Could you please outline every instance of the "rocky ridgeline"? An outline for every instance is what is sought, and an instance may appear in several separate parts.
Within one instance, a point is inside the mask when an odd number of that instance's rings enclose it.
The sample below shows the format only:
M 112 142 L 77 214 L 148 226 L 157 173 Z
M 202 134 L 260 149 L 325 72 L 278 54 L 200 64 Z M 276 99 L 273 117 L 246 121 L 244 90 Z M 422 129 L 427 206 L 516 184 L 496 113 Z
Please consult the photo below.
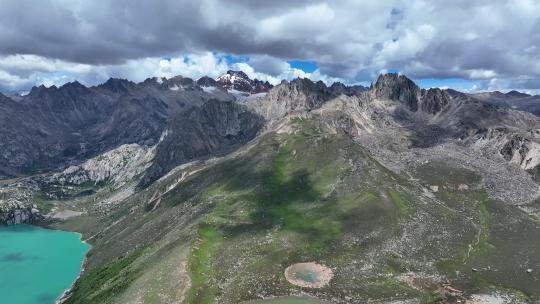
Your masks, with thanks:
M 534 114 L 538 116 L 540 115 L 540 95 L 531 95 L 520 92 L 514 91 L 504 93 L 497 91 L 492 92 L 486 92 L 470 94 L 475 98 L 491 104 L 529 112 Z
M 335 83 L 328 87 L 324 82 L 298 78 L 290 82 L 285 81 L 274 87 L 266 83 L 251 79 L 243 72 L 229 71 L 216 79 L 203 77 L 196 81 L 180 76 L 169 78 L 150 78 L 139 84 L 120 79 L 111 79 L 100 86 L 88 88 L 77 82 L 67 84 L 59 88 L 34 87 L 29 95 L 16 102 L 5 96 L 0 96 L 0 118 L 5 118 L 6 132 L 0 133 L 0 139 L 5 136 L 13 145 L 5 149 L 1 140 L 0 174 L 11 175 L 33 164 L 36 168 L 77 162 L 61 173 L 53 174 L 47 182 L 63 185 L 80 185 L 87 182 L 98 183 L 109 180 L 119 188 L 129 181 L 141 179 L 140 186 L 147 186 L 177 166 L 191 161 L 229 153 L 256 137 L 263 130 L 267 130 L 287 116 L 306 115 L 318 109 L 325 109 L 320 116 L 329 128 L 352 135 L 379 134 L 380 138 L 397 136 L 392 129 L 402 128 L 402 137 L 410 139 L 405 147 L 428 148 L 448 143 L 469 147 L 476 153 L 514 164 L 534 175 L 540 172 L 540 144 L 536 133 L 540 124 L 538 118 L 530 114 L 487 103 L 472 96 L 451 90 L 422 89 L 404 75 L 382 74 L 370 88 Z M 232 90 L 241 91 L 250 94 L 266 93 L 238 104 L 233 95 L 227 93 Z M 37 122 L 34 126 L 22 123 L 16 118 L 26 112 Z M 39 114 L 29 107 L 38 103 Z
M 177 116 L 195 107 L 200 107 L 209 100 L 231 101 L 241 99 L 246 95 L 259 97 L 273 90 L 271 84 L 257 80 L 251 80 L 245 73 L 238 71 L 230 71 L 215 80 L 204 76 L 197 81 L 179 75 L 169 79 L 161 77 L 150 78 L 140 83 L 136 83 L 123 79 L 112 78 L 99 86 L 87 87 L 76 81 L 57 87 L 33 87 L 29 93 L 16 101 L 0 93 L 0 120 L 2 124 L 0 135 L 0 177 L 13 177 L 60 169 L 67 164 L 77 164 L 83 161 L 125 144 L 137 144 L 145 146 L 155 145 L 168 124 Z M 348 87 L 338 83 L 329 88 L 320 82 L 314 84 L 307 79 L 299 79 L 287 84 L 293 89 L 295 88 L 309 95 L 318 94 L 321 89 L 330 91 L 334 94 L 352 94 L 365 88 L 358 86 Z M 282 86 L 272 95 L 276 98 L 284 88 Z M 293 98 L 294 94 L 283 93 Z
M 363 110 L 341 111 L 339 124 L 349 124 L 347 132 L 357 132 L 363 131 L 387 133 L 386 126 L 394 124 L 405 127 L 415 135 L 412 145 L 423 148 L 442 144 L 446 142 L 464 144 L 488 157 L 495 155 L 502 161 L 514 163 L 533 174 L 538 171 L 539 158 L 537 138 L 530 129 L 537 128 L 540 124 L 538 118 L 530 114 L 486 103 L 468 95 L 450 90 L 442 90 L 438 88 L 422 89 L 406 76 L 397 74 L 385 74 L 380 76 L 370 89 L 359 86 L 346 86 L 338 82 L 328 87 L 322 82 L 299 78 L 289 82 L 285 81 L 274 87 L 267 86 L 268 94 L 241 104 L 217 102 L 207 102 L 202 106 L 177 114 L 166 126 L 156 147 L 156 155 L 144 176 L 141 185 L 146 185 L 162 176 L 176 166 L 194 160 L 227 153 L 254 138 L 264 125 L 268 127 L 289 115 L 307 113 L 320 108 L 331 100 L 341 99 L 346 104 L 362 103 Z M 199 85 L 214 86 L 228 90 L 241 90 L 252 93 L 256 81 L 251 81 L 244 72 L 229 71 L 216 80 L 206 77 L 201 78 L 197 83 L 181 77 L 169 80 L 153 81 L 169 87 L 174 84 L 186 89 Z M 501 129 L 507 130 L 504 136 L 490 136 Z M 391 102 L 377 110 L 378 103 Z
M 166 125 L 175 115 L 200 105 L 211 99 L 234 100 L 234 96 L 223 90 L 205 91 L 191 79 L 182 77 L 175 77 L 170 79 L 152 78 L 140 83 L 135 83 L 122 79 L 110 79 L 103 84 L 93 87 L 87 87 L 77 82 L 68 83 L 60 87 L 35 87 L 17 103 L 4 95 L 0 96 L 0 120 L 2 124 L 0 135 L 0 176 L 18 176 L 41 171 L 49 171 L 96 156 L 124 144 L 152 145 L 156 143 Z
M 336 89 L 337 85 L 327 87 L 323 82 L 314 82 L 308 79 L 299 79 L 289 82 L 285 81 L 275 87 L 265 96 L 245 104 L 253 111 L 265 118 L 267 130 L 285 125 L 288 117 L 317 115 L 318 120 L 335 133 L 345 133 L 357 138 L 358 143 L 366 147 L 386 165 L 398 171 L 407 171 L 428 160 L 448 161 L 460 166 L 472 168 L 484 174 L 491 194 L 500 199 L 517 204 L 530 201 L 538 195 L 538 187 L 527 173 L 539 176 L 538 132 L 540 128 L 540 119 L 529 113 L 489 104 L 466 94 L 451 90 L 443 90 L 438 88 L 422 89 L 405 76 L 396 74 L 381 75 L 371 89 L 356 91 L 351 94 L 344 94 Z
M 335 83 L 329 87 L 321 81 L 314 82 L 306 78 L 298 78 L 290 82 L 284 80 L 278 85 L 271 89 L 267 95 L 251 102 L 246 104 L 250 109 L 265 118 L 266 122 L 272 122 L 280 119 L 292 113 L 296 113 L 307 112 L 320 107 L 326 102 L 341 95 L 350 96 L 354 96 L 366 91 L 366 88 L 359 86 L 346 86 L 341 83 Z
M 450 104 L 452 98 L 446 90 L 442 90 L 438 88 L 421 89 L 411 80 L 404 75 L 394 74 L 384 74 L 379 77 L 371 91 L 372 91 L 376 99 L 386 99 L 398 101 L 406 105 L 409 110 L 415 112 L 419 110 L 429 114 L 437 114 Z

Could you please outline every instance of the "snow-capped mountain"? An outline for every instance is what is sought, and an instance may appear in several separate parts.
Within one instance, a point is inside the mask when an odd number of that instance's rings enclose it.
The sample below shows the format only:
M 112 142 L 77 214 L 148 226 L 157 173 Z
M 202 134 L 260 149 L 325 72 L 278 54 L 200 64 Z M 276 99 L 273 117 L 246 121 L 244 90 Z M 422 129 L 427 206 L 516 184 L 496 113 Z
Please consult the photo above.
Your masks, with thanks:
M 267 92 L 273 87 L 270 83 L 261 81 L 257 79 L 253 80 L 248 77 L 248 75 L 241 71 L 235 71 L 229 70 L 226 74 L 222 75 L 216 79 L 216 84 L 230 91 L 238 91 L 244 93 L 254 94 Z

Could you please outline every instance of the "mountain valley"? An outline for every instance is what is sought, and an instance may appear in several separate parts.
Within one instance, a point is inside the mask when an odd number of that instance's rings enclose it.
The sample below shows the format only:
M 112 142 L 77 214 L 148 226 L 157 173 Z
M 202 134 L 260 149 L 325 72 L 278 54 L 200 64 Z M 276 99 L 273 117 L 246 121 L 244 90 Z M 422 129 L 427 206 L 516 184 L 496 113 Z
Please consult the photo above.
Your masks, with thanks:
M 440 88 L 421 89 L 403 74 L 383 74 L 368 88 L 299 78 L 272 86 L 235 70 L 217 78 L 150 78 L 140 84 L 117 78 L 91 88 L 74 81 L 61 87 L 34 87 L 29 94 L 16 99 L 0 94 L 0 220 L 2 224 L 26 223 L 77 232 L 91 245 L 82 273 L 62 303 L 234 303 L 271 303 L 283 297 L 295 297 L 316 303 L 493 303 L 537 303 L 540 299 L 540 233 L 540 120 L 537 109 L 520 100 L 535 98 L 514 93 L 496 99 L 497 93 L 468 94 Z M 333 272 L 328 284 L 314 288 L 293 285 L 283 274 L 290 265 L 311 262 L 323 265 Z

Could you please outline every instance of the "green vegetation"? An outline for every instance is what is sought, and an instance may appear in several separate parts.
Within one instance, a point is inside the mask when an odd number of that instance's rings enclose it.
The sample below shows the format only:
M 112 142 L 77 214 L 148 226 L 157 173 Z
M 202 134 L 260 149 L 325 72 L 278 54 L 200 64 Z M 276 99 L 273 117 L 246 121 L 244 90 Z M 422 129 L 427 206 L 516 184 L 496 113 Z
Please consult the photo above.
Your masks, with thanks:
M 418 295 L 418 291 L 409 286 L 405 283 L 395 279 L 387 278 L 375 280 L 369 285 L 367 291 L 371 298 L 377 298 L 381 297 L 390 298 L 406 298 Z
M 42 214 L 47 214 L 51 211 L 54 206 L 54 203 L 43 194 L 41 193 L 36 193 L 38 194 L 34 194 L 33 199 L 32 199 Z
M 235 264 L 236 259 L 249 253 L 247 264 L 240 268 L 246 277 L 253 277 L 262 282 L 269 278 L 275 285 L 275 278 L 283 278 L 283 271 L 290 264 L 302 261 L 331 259 L 340 265 L 347 262 L 346 251 L 336 251 L 336 246 L 340 246 L 343 235 L 359 226 L 368 231 L 376 228 L 376 223 L 396 220 L 396 215 L 411 214 L 410 208 L 399 192 L 392 188 L 388 191 L 391 199 L 382 198 L 368 187 L 359 183 L 357 188 L 336 190 L 342 179 L 365 180 L 361 175 L 352 174 L 346 162 L 350 157 L 364 160 L 365 152 L 342 137 L 328 138 L 319 137 L 315 127 L 305 120 L 298 120 L 300 131 L 294 135 L 278 136 L 274 135 L 263 138 L 255 150 L 246 157 L 243 162 L 226 163 L 213 167 L 213 180 L 224 172 L 227 177 L 225 184 L 221 179 L 204 186 L 199 195 L 200 200 L 209 202 L 212 207 L 210 212 L 205 215 L 199 230 L 199 239 L 190 255 L 189 269 L 194 285 L 188 298 L 190 303 L 207 303 L 224 296 L 235 302 L 250 299 L 248 291 L 253 292 L 253 286 L 244 286 L 246 280 L 239 278 L 234 281 L 237 286 L 231 290 L 220 290 L 215 283 L 233 276 L 222 272 L 230 264 Z M 388 171 L 376 176 L 375 182 L 384 184 L 389 176 Z M 274 290 L 286 290 L 293 286 L 281 280 Z M 380 165 L 369 161 L 365 164 L 377 170 Z M 265 234 L 268 241 L 256 246 L 257 240 L 265 239 Z M 397 261 L 387 261 L 393 267 L 399 268 Z M 395 227 L 391 224 L 390 233 L 394 234 Z M 218 265 L 211 261 L 219 261 Z M 395 179 L 391 178 L 392 185 Z
M 207 280 L 211 271 L 210 267 L 211 258 L 219 249 L 223 241 L 223 237 L 215 228 L 204 225 L 199 230 L 199 238 L 192 250 L 189 257 L 188 264 L 189 274 L 192 282 L 192 286 L 186 299 L 186 303 L 212 303 L 219 290 L 215 287 Z
M 437 262 L 438 269 L 454 280 L 455 284 L 461 289 L 488 292 L 494 290 L 501 290 L 527 302 L 540 297 L 540 292 L 524 269 L 536 263 L 540 263 L 540 258 L 537 253 L 540 248 L 540 243 L 527 241 L 540 238 L 540 229 L 536 228 L 537 224 L 526 214 L 514 206 L 495 200 L 491 199 L 481 185 L 481 178 L 469 171 L 447 167 L 443 164 L 427 164 L 424 168 L 420 168 L 419 175 L 426 184 L 442 183 L 446 185 L 435 195 L 447 206 L 459 214 L 471 215 L 470 223 L 466 218 L 457 216 L 454 220 L 470 227 L 463 231 L 467 234 L 455 239 L 455 245 L 449 258 L 443 259 Z M 432 169 L 426 168 L 435 168 L 444 174 L 448 172 L 454 173 L 445 180 L 433 180 Z M 460 191 L 457 186 L 462 183 L 468 184 L 470 190 Z M 520 248 L 519 253 L 514 248 Z M 524 261 L 529 266 L 523 266 Z
M 111 227 L 92 238 L 93 249 L 89 258 L 89 268 L 74 291 L 75 299 L 113 299 L 110 287 L 127 294 L 125 287 L 136 279 L 139 287 L 139 273 L 161 265 L 163 252 L 191 246 L 191 250 L 184 252 L 192 287 L 186 296 L 187 303 L 240 303 L 253 300 L 260 296 L 282 296 L 303 292 L 325 299 L 350 297 L 350 302 L 387 301 L 418 299 L 427 303 L 442 299 L 431 290 L 416 290 L 399 279 L 406 272 L 450 279 L 452 285 L 469 293 L 499 290 L 535 299 L 540 298 L 540 291 L 523 268 L 539 264 L 539 244 L 530 240 L 540 237 L 536 222 L 515 207 L 490 199 L 483 188 L 481 178 L 472 172 L 437 163 L 430 163 L 410 173 L 421 182 L 413 182 L 387 169 L 344 134 L 325 135 L 317 120 L 297 119 L 293 133 L 268 133 L 260 137 L 250 150 L 213 162 L 185 178 L 182 183 L 171 189 L 183 172 L 176 173 L 128 199 L 109 215 L 98 220 L 89 220 L 84 229 L 97 226 Z M 314 290 L 297 287 L 287 282 L 283 275 L 285 268 L 295 263 L 316 261 L 333 269 L 334 276 L 329 287 Z M 129 262 L 130 256 L 117 259 L 135 246 L 145 253 Z M 162 194 L 159 206 L 148 208 L 149 202 L 155 193 Z M 429 195 L 422 191 L 430 185 L 439 185 L 439 191 Z M 460 184 L 469 185 L 467 190 L 459 189 Z M 87 283 L 98 278 L 94 286 Z M 173 295 L 175 290 L 164 290 Z
M 318 180 L 310 173 L 309 168 L 293 168 L 291 157 L 292 147 L 296 146 L 294 141 L 289 141 L 280 148 L 272 164 L 273 174 L 269 177 L 269 182 L 263 185 L 255 199 L 259 205 L 258 218 L 263 219 L 270 218 L 271 224 L 281 226 L 283 230 L 300 233 L 309 238 L 309 244 L 304 248 L 308 252 L 317 252 L 324 249 L 327 243 L 340 237 L 340 223 L 328 217 L 328 209 L 319 205 L 313 210 L 306 212 L 302 209 L 320 200 L 321 194 L 312 186 L 316 180 L 323 187 L 338 177 L 330 175 L 324 175 L 324 181 Z
M 489 222 L 490 216 L 489 212 L 486 206 L 486 202 L 480 201 L 478 205 L 479 212 L 478 213 L 480 229 L 476 246 L 473 247 L 473 253 L 477 253 L 479 254 L 483 252 L 485 253 L 488 249 L 489 231 L 490 226 Z
M 404 201 L 400 193 L 396 190 L 392 188 L 388 188 L 388 193 L 391 199 L 392 203 L 394 203 L 399 211 L 400 215 L 407 215 L 409 212 L 409 208 L 406 201 Z
M 134 263 L 141 255 L 143 251 L 137 251 L 127 256 L 103 266 L 86 271 L 82 277 L 78 280 L 73 288 L 73 295 L 64 303 L 75 303 L 79 304 L 90 303 L 113 303 L 115 297 L 119 295 L 123 291 L 140 275 L 140 270 L 135 267 Z

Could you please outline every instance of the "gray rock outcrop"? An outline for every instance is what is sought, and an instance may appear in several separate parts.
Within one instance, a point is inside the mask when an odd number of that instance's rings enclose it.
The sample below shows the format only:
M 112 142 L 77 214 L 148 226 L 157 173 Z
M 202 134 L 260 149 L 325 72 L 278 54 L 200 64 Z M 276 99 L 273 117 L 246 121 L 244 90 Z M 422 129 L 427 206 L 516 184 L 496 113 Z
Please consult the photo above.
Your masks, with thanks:
M 25 224 L 30 224 L 37 223 L 43 219 L 43 217 L 35 206 L 28 206 L 24 204 L 16 202 L 0 202 L 0 225 Z

